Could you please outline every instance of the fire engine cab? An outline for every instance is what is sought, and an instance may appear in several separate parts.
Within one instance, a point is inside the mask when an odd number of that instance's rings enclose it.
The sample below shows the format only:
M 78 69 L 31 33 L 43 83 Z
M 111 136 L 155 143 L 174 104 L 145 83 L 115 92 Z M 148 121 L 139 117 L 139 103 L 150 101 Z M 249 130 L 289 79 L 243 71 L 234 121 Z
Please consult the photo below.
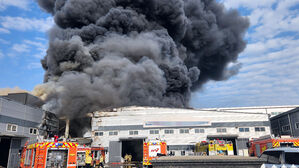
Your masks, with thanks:
M 78 146 L 78 143 L 74 142 L 41 142 L 39 143 L 26 143 L 22 151 L 21 155 L 20 168 L 54 168 L 52 167 L 59 168 L 75 168 L 85 166 L 85 158 L 92 152 L 93 164 L 95 166 L 100 166 L 100 161 L 101 155 L 104 161 L 105 156 L 105 152 L 104 148 L 100 147 L 94 147 Z
M 78 144 L 77 143 L 69 142 L 40 142 L 42 143 L 38 143 L 26 144 L 24 147 L 21 155 L 20 168 L 53 168 L 51 167 L 60 168 L 76 168 L 76 163 L 77 155 L 76 157 L 77 152 L 77 148 Z
M 260 156 L 265 150 L 270 148 L 285 147 L 299 147 L 299 138 L 283 137 L 280 138 L 272 137 L 269 135 L 255 139 L 251 140 L 250 140 L 248 144 L 249 151 L 249 155 L 252 156 Z

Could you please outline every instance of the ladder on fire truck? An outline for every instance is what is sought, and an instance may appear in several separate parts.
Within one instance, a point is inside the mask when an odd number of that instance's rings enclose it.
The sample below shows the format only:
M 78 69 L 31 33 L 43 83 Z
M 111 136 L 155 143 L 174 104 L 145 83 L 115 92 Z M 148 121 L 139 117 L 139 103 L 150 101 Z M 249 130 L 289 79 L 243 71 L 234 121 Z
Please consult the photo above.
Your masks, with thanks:
M 37 164 L 36 163 L 37 167 L 37 168 L 41 168 L 45 167 L 44 164 L 45 164 L 44 162 L 46 158 L 45 159 L 46 155 L 46 152 L 44 148 L 37 148 L 36 150 L 36 154 L 37 158 L 36 156 Z

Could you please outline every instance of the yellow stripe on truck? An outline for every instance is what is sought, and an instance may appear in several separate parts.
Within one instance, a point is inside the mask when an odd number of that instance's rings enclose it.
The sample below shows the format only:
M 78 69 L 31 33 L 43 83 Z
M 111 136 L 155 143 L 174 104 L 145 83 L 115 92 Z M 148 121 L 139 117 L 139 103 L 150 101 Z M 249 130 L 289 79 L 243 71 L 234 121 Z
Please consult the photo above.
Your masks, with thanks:
M 274 141 L 273 143 L 273 147 L 279 147 L 280 145 L 281 144 L 277 141 Z

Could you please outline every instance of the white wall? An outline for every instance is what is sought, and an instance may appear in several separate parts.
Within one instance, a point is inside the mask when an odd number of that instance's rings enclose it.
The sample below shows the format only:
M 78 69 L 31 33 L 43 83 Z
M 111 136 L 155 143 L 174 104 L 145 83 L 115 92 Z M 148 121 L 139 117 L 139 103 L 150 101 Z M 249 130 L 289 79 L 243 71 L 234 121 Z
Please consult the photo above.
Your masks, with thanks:
M 119 138 L 134 137 L 146 137 L 150 139 L 158 138 L 165 139 L 169 145 L 185 145 L 198 142 L 206 139 L 208 135 L 217 135 L 222 134 L 226 135 L 231 134 L 236 134 L 240 138 L 256 138 L 266 134 L 270 134 L 270 130 L 269 126 L 264 126 L 267 130 L 264 132 L 255 132 L 255 126 L 245 126 L 250 128 L 250 132 L 243 133 L 239 132 L 239 127 L 225 127 L 228 131 L 225 133 L 216 133 L 216 127 L 211 126 L 214 123 L 222 123 L 263 122 L 268 122 L 268 114 L 255 114 L 243 112 L 237 113 L 237 112 L 203 111 L 199 110 L 187 109 L 156 108 L 152 107 L 148 108 L 144 107 L 128 107 L 124 108 L 116 109 L 115 112 L 95 112 L 92 122 L 92 127 L 94 142 L 93 146 L 101 144 L 101 146 L 108 147 L 109 141 L 118 140 Z M 161 128 L 151 128 L 153 129 L 160 129 L 159 135 L 150 135 L 148 130 L 152 129 L 143 125 L 149 121 L 206 121 L 210 124 L 200 127 L 205 129 L 205 133 L 196 134 L 194 130 L 198 126 L 186 126 L 190 129 L 189 134 L 179 134 L 179 127 L 174 128 L 174 134 L 164 134 L 164 130 L 168 127 Z M 108 136 L 108 130 L 104 132 L 104 136 L 95 137 L 94 134 L 97 131 L 99 127 L 108 127 L 131 126 L 137 126 L 135 125 L 143 126 L 143 128 L 139 129 L 139 135 L 130 136 L 128 130 L 114 130 L 119 132 L 117 136 Z

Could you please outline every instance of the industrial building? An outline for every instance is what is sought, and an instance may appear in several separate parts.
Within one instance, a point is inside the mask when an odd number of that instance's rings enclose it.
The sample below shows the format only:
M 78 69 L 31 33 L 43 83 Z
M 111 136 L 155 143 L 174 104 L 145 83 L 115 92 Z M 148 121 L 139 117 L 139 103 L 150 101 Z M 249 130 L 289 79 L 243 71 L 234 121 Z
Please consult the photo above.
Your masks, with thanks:
M 19 153 L 26 141 L 31 140 L 33 141 L 50 133 L 56 133 L 58 130 L 58 120 L 54 114 L 44 111 L 40 108 L 42 104 L 41 100 L 27 93 L 18 93 L 14 94 L 9 94 L 5 96 L 0 96 L 0 150 L 1 148 L 0 157 L 0 167 L 15 168 L 19 166 L 19 160 L 20 158 Z
M 287 135 L 293 137 L 299 137 L 299 108 L 294 108 L 296 109 L 293 109 L 275 116 L 270 118 L 271 126 L 272 130 L 272 134 L 279 137 Z
M 194 145 L 201 141 L 220 139 L 232 141 L 234 146 L 234 154 L 248 156 L 248 150 L 246 144 L 251 138 L 255 138 L 271 134 L 269 118 L 272 113 L 284 112 L 295 107 L 291 106 L 262 107 L 242 108 L 204 109 L 197 110 L 193 109 L 160 108 L 155 107 L 133 107 L 116 108 L 111 110 L 97 111 L 93 113 L 92 124 L 92 132 L 93 146 L 101 146 L 107 148 L 109 158 L 109 162 L 120 162 L 126 153 L 130 153 L 136 161 L 141 161 L 142 157 L 142 146 L 144 140 L 151 140 L 158 139 L 167 141 L 168 153 L 176 156 L 187 155 L 193 155 Z

